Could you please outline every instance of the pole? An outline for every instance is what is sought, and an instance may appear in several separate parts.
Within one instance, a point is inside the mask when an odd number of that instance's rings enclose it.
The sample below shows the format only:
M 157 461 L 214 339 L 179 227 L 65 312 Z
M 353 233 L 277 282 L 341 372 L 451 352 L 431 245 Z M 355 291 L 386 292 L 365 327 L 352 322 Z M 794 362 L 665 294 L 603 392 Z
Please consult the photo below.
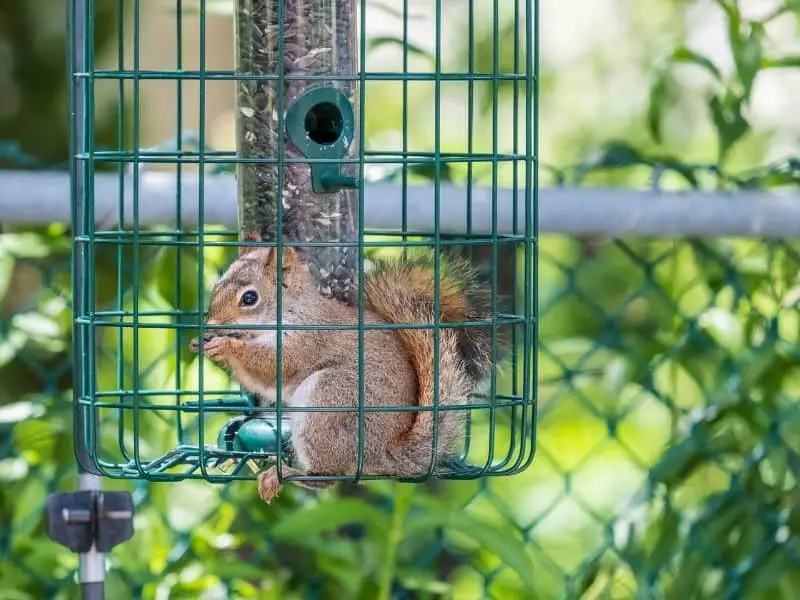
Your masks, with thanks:
M 82 404 L 87 392 L 93 392 L 91 381 L 93 373 L 85 373 L 84 360 L 89 352 L 96 351 L 87 340 L 86 326 L 73 325 L 74 450 L 78 466 L 78 491 L 50 494 L 47 503 L 47 530 L 50 538 L 79 554 L 78 578 L 83 600 L 104 600 L 105 552 L 133 536 L 133 501 L 129 492 L 103 492 L 101 474 L 91 457 L 87 441 L 88 424 L 97 424 L 96 412 Z M 75 157 L 87 151 L 86 124 L 86 90 L 87 55 L 92 47 L 86 29 L 89 18 L 86 0 L 69 0 L 68 16 L 70 113 L 70 158 L 73 240 L 83 235 L 87 224 L 86 205 L 87 182 L 85 161 Z M 85 242 L 74 241 L 73 246 L 73 318 L 83 316 L 85 303 L 90 296 L 85 288 Z
M 73 235 L 85 233 L 86 164 L 84 159 L 77 159 L 76 155 L 87 151 L 86 128 L 86 78 L 78 75 L 87 72 L 87 53 L 92 51 L 93 46 L 87 36 L 86 26 L 88 22 L 87 0 L 73 0 L 68 31 L 68 37 L 71 50 L 70 86 L 72 107 L 71 122 L 70 160 L 73 183 L 72 200 L 74 213 L 73 224 Z M 100 492 L 102 488 L 100 474 L 94 467 L 88 451 L 86 440 L 86 410 L 79 401 L 84 392 L 84 386 L 86 382 L 82 357 L 85 352 L 95 350 L 86 346 L 84 327 L 73 326 L 74 371 L 73 389 L 77 392 L 74 401 L 74 434 L 75 451 L 78 464 L 78 487 L 80 491 Z M 97 550 L 95 540 L 88 551 L 79 554 L 79 577 L 83 600 L 100 600 L 104 599 L 105 556 Z M 83 315 L 85 298 L 84 288 L 85 242 L 75 242 L 73 248 L 73 317 Z

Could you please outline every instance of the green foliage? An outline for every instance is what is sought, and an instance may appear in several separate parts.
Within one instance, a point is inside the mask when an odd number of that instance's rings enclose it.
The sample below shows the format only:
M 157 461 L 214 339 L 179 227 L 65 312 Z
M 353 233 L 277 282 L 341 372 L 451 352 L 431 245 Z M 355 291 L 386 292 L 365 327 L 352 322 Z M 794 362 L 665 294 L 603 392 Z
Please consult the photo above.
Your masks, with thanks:
M 0 8 L 0 54 L 3 63 L 0 96 L 0 168 L 42 168 L 66 160 L 68 140 L 68 80 L 65 74 L 67 40 L 66 36 L 67 2 L 52 3 L 48 0 L 26 0 L 26 2 L 3 2 Z M 112 49 L 116 39 L 117 9 L 118 3 L 114 0 L 95 0 L 94 40 L 97 53 L 101 56 Z M 94 130 L 98 146 L 109 146 L 116 135 L 117 111 L 113 109 L 97 119 Z M 19 161 L 22 155 L 14 149 L 37 158 L 32 161 Z M 15 146 L 3 151 L 9 140 L 13 140 Z
M 585 240 L 543 235 L 538 275 L 541 308 L 538 455 L 531 469 L 514 478 L 420 486 L 378 482 L 326 492 L 317 497 L 289 487 L 267 508 L 249 484 L 214 485 L 198 482 L 158 485 L 111 481 L 108 486 L 132 489 L 137 502 L 136 537 L 111 553 L 107 597 L 156 599 L 235 598 L 550 598 L 791 599 L 800 585 L 800 509 L 797 501 L 800 442 L 800 248 L 795 240 Z M 45 538 L 41 512 L 47 492 L 74 487 L 71 416 L 69 241 L 62 226 L 0 233 L 0 484 L 0 599 L 76 598 L 76 558 Z M 555 184 L 668 185 L 681 188 L 799 188 L 800 157 L 732 173 L 725 161 L 751 130 L 746 114 L 753 86 L 763 69 L 800 67 L 797 57 L 771 56 L 764 41 L 765 24 L 800 5 L 790 1 L 759 21 L 744 20 L 735 1 L 722 1 L 735 69 L 729 76 L 710 60 L 681 45 L 654 71 L 648 118 L 638 125 L 660 142 L 662 116 L 680 92 L 673 76 L 680 64 L 702 69 L 709 74 L 708 115 L 716 130 L 719 156 L 702 165 L 625 142 L 612 140 L 581 164 L 548 172 Z M 197 311 L 205 292 L 197 283 L 200 254 L 194 250 L 152 249 L 141 252 L 141 308 Z M 179 336 L 154 328 L 138 340 L 148 387 L 183 385 L 194 389 L 200 368 Z M 99 248 L 98 298 L 107 306 L 132 302 L 132 273 L 119 271 L 116 253 Z M 50 162 L 64 160 L 64 139 L 24 128 L 30 114 L 0 132 L 24 142 L 4 156 L 5 164 L 23 148 Z M 143 440 L 156 451 L 169 449 L 175 440 L 170 419 L 143 418 Z M 207 283 L 213 280 L 232 256 L 219 247 L 203 250 Z M 127 362 L 118 381 L 115 356 L 105 357 L 100 386 L 124 385 L 134 371 Z M 226 388 L 230 383 L 221 372 L 206 367 L 205 385 Z M 62 80 L 43 67 L 28 74 L 57 88 Z M 104 429 L 104 446 L 118 448 L 117 430 Z M 29 22 L 11 8 L 0 8 L 14 22 Z M 413 177 L 429 180 L 434 174 L 420 170 Z M 56 100 L 53 105 L 38 110 L 57 115 Z M 127 358 L 134 339 L 125 336 Z
M 720 167 L 724 166 L 729 153 L 750 129 L 746 114 L 755 81 L 759 73 L 768 69 L 798 66 L 797 57 L 765 57 L 765 28 L 767 24 L 789 12 L 799 10 L 795 2 L 787 2 L 760 20 L 751 20 L 743 17 L 738 0 L 715 0 L 726 16 L 728 40 L 735 65 L 734 72 L 729 76 L 724 75 L 721 68 L 710 59 L 688 48 L 681 46 L 669 55 L 653 73 L 648 114 L 648 124 L 651 135 L 658 142 L 662 141 L 661 121 L 663 111 L 676 99 L 675 81 L 672 73 L 677 65 L 694 65 L 707 73 L 711 80 L 708 102 L 709 114 L 717 134 L 718 154 L 716 162 Z

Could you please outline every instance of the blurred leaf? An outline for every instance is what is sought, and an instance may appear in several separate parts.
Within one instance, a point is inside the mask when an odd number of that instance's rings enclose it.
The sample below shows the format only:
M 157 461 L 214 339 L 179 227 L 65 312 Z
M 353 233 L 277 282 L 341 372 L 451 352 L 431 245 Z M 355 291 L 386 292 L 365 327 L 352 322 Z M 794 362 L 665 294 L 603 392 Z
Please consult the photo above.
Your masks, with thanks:
M 234 0 L 205 0 L 205 10 L 206 14 L 215 15 L 221 15 L 232 16 L 234 12 Z M 185 0 L 180 5 L 183 11 L 188 14 L 200 14 L 201 4 L 200 0 Z M 175 6 L 175 2 L 171 0 L 163 0 L 163 8 L 167 10 L 174 10 Z
M 55 443 L 55 436 L 62 432 L 61 424 L 56 421 L 37 419 L 29 419 L 16 425 L 13 431 L 12 438 L 15 447 L 31 462 L 35 464 L 44 459 L 51 457 Z
M 179 486 L 173 486 L 169 492 L 169 501 L 167 506 L 166 517 L 170 527 L 175 531 L 190 531 L 207 519 L 207 515 L 212 514 L 216 511 L 219 501 L 217 490 L 203 481 L 185 481 Z M 203 509 L 188 510 L 195 504 Z
M 728 595 L 730 597 L 741 590 L 746 597 L 777 597 L 781 580 L 788 580 L 797 570 L 797 561 L 793 560 L 788 553 L 778 546 L 774 545 L 759 558 L 758 567 L 746 569 L 742 582 L 738 577 L 730 581 Z
M 0 600 L 39 600 L 33 596 L 20 590 L 12 589 L 4 587 L 0 587 Z
M 427 162 L 412 164 L 407 166 L 406 171 L 409 176 L 416 176 L 427 181 L 436 181 L 436 164 Z M 450 182 L 453 178 L 453 169 L 448 162 L 439 163 L 439 182 Z M 397 168 L 388 171 L 386 175 L 379 180 L 381 181 L 396 181 L 401 177 L 403 172 L 401 168 Z
M 56 583 L 69 575 L 76 565 L 77 561 L 77 556 L 69 557 L 66 549 L 48 539 L 29 538 L 15 548 L 24 558 L 25 569 L 34 576 L 49 583 Z
M 698 582 L 702 582 L 702 575 L 704 565 L 700 556 L 695 553 L 690 553 L 688 556 L 684 555 L 675 570 L 675 576 L 670 595 L 668 596 L 670 600 L 690 600 L 702 598 L 701 592 L 698 588 Z
M 213 573 L 224 580 L 231 579 L 245 579 L 260 580 L 264 575 L 264 571 L 263 567 L 252 564 L 236 559 L 227 559 L 220 561 L 214 561 L 213 566 Z
M 800 67 L 800 56 L 784 56 L 786 57 L 770 58 L 764 59 L 761 66 L 766 69 L 773 68 L 795 68 Z
M 27 339 L 24 333 L 18 330 L 12 330 L 4 339 L 0 339 L 0 366 L 8 364 L 15 358 L 17 354 L 25 345 Z
M 692 166 L 682 163 L 679 159 L 671 157 L 659 157 L 653 159 L 653 162 L 664 169 L 671 171 L 681 176 L 693 188 L 697 189 L 700 185 L 694 169 Z
M 147 273 L 147 280 L 154 280 L 159 294 L 169 305 L 182 311 L 192 311 L 205 310 L 205 305 L 198 308 L 200 285 L 202 276 L 203 293 L 210 290 L 210 284 L 215 280 L 217 275 L 211 266 L 204 263 L 204 268 L 201 272 L 196 249 L 174 248 L 162 248 Z M 205 293 L 201 298 L 204 303 Z
M 69 237 L 55 237 L 45 236 L 37 233 L 23 232 L 21 233 L 5 233 L 0 236 L 0 255 L 7 254 L 19 258 L 42 258 L 50 256 L 56 252 L 69 253 L 71 246 Z
M 671 97 L 672 88 L 674 84 L 668 69 L 656 69 L 651 79 L 647 118 L 647 122 L 650 134 L 656 142 L 661 143 L 662 139 L 661 122 L 664 109 L 666 104 Z
M 360 597 L 376 597 L 375 595 L 369 596 L 364 596 L 365 588 L 370 588 L 370 582 L 367 578 L 370 574 L 370 566 L 359 560 L 359 553 L 355 545 L 351 544 L 352 550 L 350 559 L 343 560 L 338 557 L 331 557 L 329 552 L 321 552 L 316 555 L 315 568 L 317 572 L 317 578 L 321 580 L 329 580 L 339 584 L 346 597 L 358 597 L 361 591 Z
M 31 337 L 59 338 L 61 334 L 61 329 L 56 322 L 37 312 L 26 312 L 15 315 L 11 320 L 12 326 L 24 332 Z
M 0 406 L 0 424 L 15 423 L 29 419 L 42 416 L 45 411 L 45 407 L 40 403 L 36 403 L 29 401 L 21 401 L 2 406 Z
M 742 494 L 724 494 L 713 496 L 706 502 L 700 515 L 694 522 L 689 535 L 690 551 L 694 552 L 711 553 L 715 550 L 719 552 L 726 546 L 725 540 L 729 538 L 732 529 L 742 523 L 746 523 L 749 510 L 748 504 Z M 712 555 L 708 559 L 714 561 L 716 557 Z
M 608 590 L 608 574 L 602 569 L 603 556 L 597 556 L 580 570 L 578 577 L 576 597 L 582 600 L 594 600 L 602 597 L 602 594 Z
M 391 5 L 390 2 L 379 2 L 375 0 L 367 2 L 370 6 L 400 19 L 414 20 L 425 19 L 425 14 L 421 10 L 418 14 L 413 12 L 413 7 L 409 6 L 408 11 L 404 16 L 404 10 Z
M 738 0 L 714 0 L 716 4 L 722 8 L 728 18 L 729 30 L 733 32 L 729 36 L 733 38 L 738 36 L 738 31 L 741 20 L 741 14 L 738 5 Z
M 190 361 L 183 371 L 182 375 L 181 388 L 188 391 L 200 389 L 200 377 L 201 373 L 203 377 L 203 388 L 206 390 L 222 390 L 232 388 L 232 383 L 230 378 L 223 369 L 201 355 L 191 354 Z M 183 402 L 195 402 L 199 401 L 198 395 L 188 395 L 183 397 Z M 234 383 L 232 389 L 237 389 Z
M 438 579 L 431 574 L 418 570 L 402 570 L 397 574 L 404 587 L 410 590 L 427 593 L 427 594 L 444 595 L 451 594 L 453 587 L 451 583 Z
M 12 255 L 8 252 L 0 251 L 0 306 L 2 306 L 1 300 L 5 297 L 8 287 L 11 282 L 15 261 Z
M 647 158 L 638 150 L 628 143 L 621 141 L 613 141 L 604 145 L 597 153 L 581 166 L 581 170 L 628 167 L 636 165 L 648 165 L 652 162 Z
M 340 498 L 333 500 L 320 502 L 308 507 L 301 508 L 281 519 L 273 528 L 271 532 L 275 539 L 287 541 L 297 538 L 317 535 L 334 530 L 342 526 L 358 523 L 368 526 L 374 526 L 379 528 L 387 526 L 387 515 L 361 500 Z
M 418 56 L 427 60 L 432 61 L 433 57 L 430 51 L 410 43 L 404 44 L 403 39 L 387 36 L 378 36 L 368 38 L 367 47 L 370 50 L 374 50 L 384 46 L 394 46 L 399 48 L 400 50 L 407 49 L 409 54 L 413 56 Z
M 680 514 L 673 508 L 671 504 L 666 503 L 664 507 L 664 512 L 660 521 L 659 534 L 658 540 L 647 560 L 651 570 L 658 570 L 669 564 L 678 544 L 679 538 Z
M 733 51 L 739 77 L 744 90 L 744 98 L 749 99 L 754 82 L 762 63 L 762 41 L 764 34 L 764 30 L 762 25 L 758 23 L 751 23 L 748 34 L 738 38 L 737 43 L 733 45 Z
M 481 550 L 489 552 L 498 557 L 504 565 L 510 568 L 517 574 L 527 591 L 536 590 L 536 581 L 534 577 L 534 567 L 528 556 L 528 551 L 525 544 L 508 531 L 501 531 L 493 526 L 478 520 L 463 512 L 450 512 L 427 505 L 424 513 L 410 517 L 403 532 L 408 536 L 413 533 L 434 531 L 439 528 L 461 534 L 475 541 Z
M 28 543 L 31 534 L 41 522 L 46 501 L 47 489 L 45 482 L 36 477 L 30 477 L 15 486 L 15 492 L 13 496 L 12 531 L 13 539 Z
M 716 65 L 711 60 L 704 56 L 691 50 L 684 46 L 680 46 L 671 56 L 671 62 L 678 63 L 693 64 L 701 67 L 713 76 L 717 81 L 721 82 L 723 78 L 722 74 Z
M 748 130 L 750 126 L 742 113 L 742 99 L 727 96 L 723 99 L 715 95 L 709 102 L 713 122 L 718 133 L 720 161 L 722 161 L 733 146 Z
M 29 474 L 28 464 L 23 458 L 8 458 L 4 459 L 0 459 L 0 483 L 9 483 L 21 480 Z
M 308 550 L 318 559 L 321 557 L 326 557 L 340 563 L 353 562 L 358 562 L 361 558 L 359 552 L 359 545 L 355 541 L 348 539 L 340 539 L 333 536 L 317 535 L 306 537 L 300 537 L 294 536 L 289 539 L 282 540 L 282 543 L 290 545 L 294 548 L 302 548 Z
M 696 440 L 689 438 L 672 445 L 656 464 L 650 470 L 652 479 L 671 487 L 679 485 L 694 472 L 698 465 L 702 463 L 705 458 L 700 449 Z
M 741 183 L 742 187 L 752 189 L 800 185 L 800 159 L 794 158 L 790 158 L 786 160 L 776 164 L 769 165 L 746 174 L 743 178 Z
M 740 354 L 744 345 L 744 333 L 741 320 L 737 318 L 729 312 L 717 307 L 708 310 L 701 314 L 697 320 L 699 327 L 709 333 L 715 341 L 731 355 L 736 356 Z
M 746 389 L 753 389 L 761 383 L 761 379 L 780 358 L 776 354 L 776 348 L 773 340 L 767 339 L 759 346 L 749 349 L 746 360 L 743 361 L 741 377 L 744 385 Z

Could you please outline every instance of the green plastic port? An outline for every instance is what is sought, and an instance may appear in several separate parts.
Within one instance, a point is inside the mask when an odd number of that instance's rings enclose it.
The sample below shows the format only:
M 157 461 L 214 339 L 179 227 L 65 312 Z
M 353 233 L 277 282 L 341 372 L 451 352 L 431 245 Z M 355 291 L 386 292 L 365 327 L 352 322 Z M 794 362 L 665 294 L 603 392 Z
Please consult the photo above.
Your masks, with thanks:
M 286 133 L 292 142 L 305 157 L 315 159 L 331 159 L 332 162 L 316 162 L 311 164 L 312 190 L 316 193 L 329 193 L 348 188 L 357 188 L 359 184 L 358 178 L 341 174 L 341 164 L 336 161 L 345 157 L 353 140 L 355 129 L 355 120 L 353 108 L 347 97 L 337 89 L 325 86 L 312 87 L 295 99 L 288 108 L 285 121 Z
M 281 425 L 280 437 L 276 420 L 264 417 L 257 417 L 239 416 L 231 419 L 221 428 L 218 435 L 217 444 L 218 449 L 227 452 L 243 452 L 273 455 L 277 454 L 279 445 L 287 444 L 290 437 L 290 428 L 288 423 L 284 421 Z

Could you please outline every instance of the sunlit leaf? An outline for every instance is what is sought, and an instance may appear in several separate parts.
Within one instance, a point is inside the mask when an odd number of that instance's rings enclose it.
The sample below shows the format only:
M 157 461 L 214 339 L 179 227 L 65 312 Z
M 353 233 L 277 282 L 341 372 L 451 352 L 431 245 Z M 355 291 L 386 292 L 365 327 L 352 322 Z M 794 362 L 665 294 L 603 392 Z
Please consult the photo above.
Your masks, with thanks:
M 712 336 L 716 342 L 732 355 L 737 355 L 741 352 L 744 342 L 744 332 L 741 320 L 732 314 L 720 308 L 711 308 L 698 317 L 698 325 Z
M 69 252 L 70 248 L 70 239 L 62 236 L 58 237 L 49 237 L 35 233 L 25 232 L 19 233 L 5 233 L 0 236 L 0 255 L 7 253 L 12 256 L 19 258 L 42 258 L 50 256 L 55 252 Z
M 28 464 L 23 458 L 6 458 L 4 459 L 0 459 L 0 483 L 10 483 L 21 480 L 29 474 Z

